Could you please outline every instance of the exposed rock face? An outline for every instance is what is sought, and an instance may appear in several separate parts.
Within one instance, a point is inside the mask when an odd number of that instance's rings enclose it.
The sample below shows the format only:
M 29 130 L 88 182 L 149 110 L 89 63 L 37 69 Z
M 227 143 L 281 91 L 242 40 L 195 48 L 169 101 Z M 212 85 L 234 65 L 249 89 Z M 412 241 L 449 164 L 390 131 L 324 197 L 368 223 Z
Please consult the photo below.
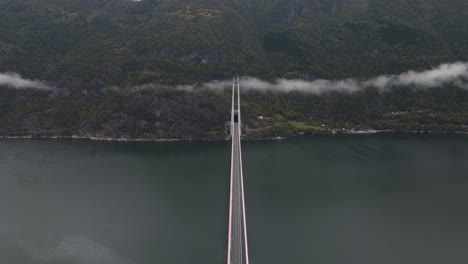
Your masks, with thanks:
M 327 1 L 323 1 L 319 2 L 320 8 L 322 12 L 329 13 L 341 13 L 345 12 L 348 13 L 365 12 L 368 10 L 369 6 L 369 0 L 325 0 Z
M 75 135 L 81 137 L 120 138 L 133 139 L 137 138 L 154 139 L 187 139 L 222 138 L 224 134 L 224 121 L 229 115 L 229 107 L 221 104 L 211 95 L 201 93 L 160 91 L 145 91 L 127 95 L 114 97 L 115 102 L 110 105 L 103 105 L 102 111 L 98 110 L 81 123 Z
M 344 11 L 355 13 L 356 12 L 364 12 L 368 11 L 369 7 L 369 0 L 341 0 L 341 9 Z
M 24 107 L 14 103 L 7 112 L 0 116 L 0 135 L 15 136 L 33 136 L 37 137 L 68 136 L 109 139 L 108 138 L 133 140 L 138 139 L 152 140 L 171 139 L 224 139 L 224 123 L 229 117 L 230 107 L 218 99 L 214 93 L 175 91 L 168 88 L 156 88 L 140 91 L 109 92 L 102 95 L 89 96 L 77 95 L 56 97 L 51 100 L 46 93 L 34 95 L 36 101 Z M 11 96 L 19 97 L 16 91 L 10 91 Z
M 202 53 L 197 51 L 187 54 L 179 56 L 178 59 L 179 62 L 200 63 L 205 64 L 215 64 L 224 62 L 225 58 L 225 53 L 221 50 L 217 50 L 209 52 L 205 53 Z
M 289 4 L 290 12 L 288 18 L 288 23 L 289 25 L 293 22 L 295 18 L 301 14 L 304 6 L 304 0 L 294 0 Z

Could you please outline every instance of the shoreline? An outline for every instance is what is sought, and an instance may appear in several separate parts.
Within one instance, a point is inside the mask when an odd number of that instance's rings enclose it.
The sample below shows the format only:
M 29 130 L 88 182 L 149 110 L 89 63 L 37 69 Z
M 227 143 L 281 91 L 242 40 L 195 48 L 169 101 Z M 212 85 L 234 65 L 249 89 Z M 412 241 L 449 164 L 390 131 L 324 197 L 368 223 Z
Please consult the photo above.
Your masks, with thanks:
M 191 140 L 171 139 L 153 139 L 137 138 L 133 139 L 123 138 L 99 137 L 95 137 L 73 136 L 38 136 L 28 135 L 26 136 L 0 136 L 0 139 L 56 139 L 72 139 L 83 140 L 98 141 L 121 142 L 170 142 L 185 141 L 189 141 Z
M 246 141 L 274 141 L 285 140 L 303 136 L 325 136 L 362 135 L 389 134 L 443 134 L 464 135 L 468 135 L 468 132 L 464 131 L 407 131 L 385 130 L 374 130 L 369 130 L 343 131 L 339 130 L 307 134 L 299 134 L 264 138 L 258 137 L 247 137 L 243 139 Z M 71 139 L 95 141 L 112 142 L 187 142 L 203 142 L 228 141 L 227 136 L 225 139 L 217 138 L 178 139 L 150 138 L 120 138 L 87 136 L 37 136 L 33 135 L 19 136 L 10 136 L 0 135 L 0 139 L 46 139 L 50 140 L 57 139 Z

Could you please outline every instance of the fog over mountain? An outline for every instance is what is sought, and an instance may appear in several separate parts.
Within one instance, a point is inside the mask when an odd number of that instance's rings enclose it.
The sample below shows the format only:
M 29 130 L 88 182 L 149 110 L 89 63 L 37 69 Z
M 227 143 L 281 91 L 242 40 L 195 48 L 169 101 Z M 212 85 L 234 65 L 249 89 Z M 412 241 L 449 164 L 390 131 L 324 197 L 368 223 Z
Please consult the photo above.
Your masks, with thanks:
M 424 89 L 438 87 L 443 87 L 447 85 L 453 85 L 464 89 L 468 89 L 468 63 L 457 62 L 459 63 L 443 64 L 430 70 L 418 72 L 416 71 L 410 71 L 397 75 L 383 75 L 373 78 L 364 80 L 356 79 L 332 80 L 327 80 L 321 79 L 312 81 L 308 81 L 296 79 L 290 80 L 282 78 L 273 83 L 265 81 L 252 77 L 245 77 L 241 78 L 241 85 L 244 90 L 272 91 L 286 92 L 297 91 L 306 93 L 319 94 L 330 92 L 352 92 L 361 91 L 370 88 L 376 88 L 381 91 L 388 91 L 392 88 L 397 87 L 407 87 L 420 89 Z M 229 81 L 215 81 L 206 83 L 202 85 L 210 88 L 229 87 L 233 83 Z
M 0 73 L 0 87 L 4 86 L 16 89 L 25 89 L 27 88 L 43 90 L 50 90 L 53 89 L 49 86 L 40 81 L 36 80 L 31 80 L 23 78 L 19 74 L 15 73 L 8 72 L 6 73 Z
M 252 77 L 241 77 L 242 90 L 248 90 L 266 91 L 277 92 L 290 92 L 295 91 L 307 93 L 318 94 L 329 92 L 352 92 L 361 91 L 370 88 L 376 88 L 381 91 L 387 91 L 395 87 L 408 87 L 412 88 L 423 89 L 453 85 L 464 89 L 468 89 L 468 63 L 458 62 L 454 63 L 443 64 L 432 69 L 424 71 L 410 71 L 397 75 L 384 75 L 364 80 L 352 78 L 341 80 L 328 80 L 320 79 L 311 81 L 296 79 L 287 79 L 281 78 L 273 82 L 264 81 L 258 78 Z M 50 86 L 45 85 L 43 81 L 25 79 L 16 73 L 0 73 L 0 85 L 17 89 L 27 89 L 52 90 Z M 166 88 L 187 91 L 194 91 L 195 85 L 179 85 L 171 86 L 152 83 L 147 83 L 140 85 L 131 87 L 131 90 L 135 92 L 150 89 L 157 89 Z M 213 81 L 204 83 L 200 86 L 212 89 L 226 88 L 232 86 L 232 80 L 215 80 Z M 126 89 L 114 86 L 109 89 L 117 92 Z

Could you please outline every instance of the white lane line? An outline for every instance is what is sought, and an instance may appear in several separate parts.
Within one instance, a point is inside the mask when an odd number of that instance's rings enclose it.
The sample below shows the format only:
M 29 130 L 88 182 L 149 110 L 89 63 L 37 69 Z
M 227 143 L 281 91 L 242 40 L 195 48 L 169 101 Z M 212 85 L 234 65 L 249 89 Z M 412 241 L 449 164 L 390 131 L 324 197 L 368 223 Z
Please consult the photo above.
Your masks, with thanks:
M 233 161 L 234 157 L 233 153 L 234 149 L 234 142 L 233 138 L 234 124 L 233 122 L 234 118 L 234 95 L 235 89 L 234 84 L 233 82 L 232 96 L 232 100 L 231 119 L 231 132 L 230 130 L 232 144 L 231 145 L 231 171 L 230 188 L 230 192 L 229 213 L 229 220 L 228 241 L 228 251 L 227 264 L 231 264 L 231 239 L 232 232 L 231 234 L 232 224 L 232 212 L 233 190 Z

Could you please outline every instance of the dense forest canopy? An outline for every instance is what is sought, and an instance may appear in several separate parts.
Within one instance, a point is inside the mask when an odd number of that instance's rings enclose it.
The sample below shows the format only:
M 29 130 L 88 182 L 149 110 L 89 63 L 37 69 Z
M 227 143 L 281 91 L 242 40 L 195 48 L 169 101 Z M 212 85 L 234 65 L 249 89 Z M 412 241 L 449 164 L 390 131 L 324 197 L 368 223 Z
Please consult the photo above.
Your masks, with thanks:
M 467 4 L 465 0 L 215 0 L 146 0 L 140 1 L 118 0 L 0 0 L 0 72 L 9 71 L 17 72 L 29 77 L 52 80 L 73 76 L 84 80 L 93 78 L 111 83 L 156 81 L 179 82 L 226 77 L 231 77 L 233 73 L 266 77 L 291 76 L 309 78 L 336 78 L 366 76 L 388 73 L 398 73 L 412 69 L 421 69 L 456 60 L 468 60 L 468 33 Z

